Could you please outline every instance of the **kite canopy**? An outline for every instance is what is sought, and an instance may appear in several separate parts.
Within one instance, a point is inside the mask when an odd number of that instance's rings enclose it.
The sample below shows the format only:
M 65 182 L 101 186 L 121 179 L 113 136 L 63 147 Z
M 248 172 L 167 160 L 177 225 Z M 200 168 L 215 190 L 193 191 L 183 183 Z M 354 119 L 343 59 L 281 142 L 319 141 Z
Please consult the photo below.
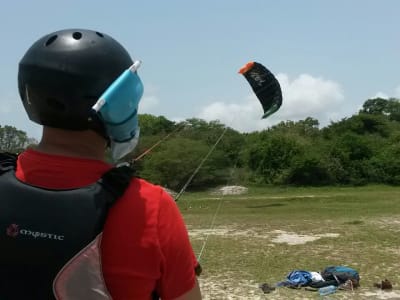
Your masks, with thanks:
M 262 119 L 266 118 L 276 112 L 280 107 L 282 103 L 282 94 L 280 84 L 276 78 L 266 67 L 259 63 L 255 62 L 249 62 L 240 69 L 239 72 L 241 74 L 246 78 L 256 95 L 262 105 L 264 112 Z

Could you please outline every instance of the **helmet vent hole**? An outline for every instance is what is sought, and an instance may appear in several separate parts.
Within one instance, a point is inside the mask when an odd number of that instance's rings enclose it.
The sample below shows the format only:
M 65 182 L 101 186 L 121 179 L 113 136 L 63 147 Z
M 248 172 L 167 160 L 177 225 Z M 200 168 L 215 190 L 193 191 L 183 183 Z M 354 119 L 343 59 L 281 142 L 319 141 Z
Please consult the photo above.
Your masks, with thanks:
M 56 40 L 58 36 L 56 35 L 51 36 L 46 42 L 45 45 L 46 47 L 50 45 Z
M 72 35 L 75 40 L 78 40 L 82 38 L 82 33 L 80 32 L 74 32 Z
M 103 38 L 104 36 L 102 33 L 98 32 L 95 33 L 98 35 L 98 36 Z
M 64 103 L 63 103 L 59 101 L 55 98 L 47 98 L 46 101 L 49 107 L 57 111 L 65 111 L 66 108 L 65 107 Z

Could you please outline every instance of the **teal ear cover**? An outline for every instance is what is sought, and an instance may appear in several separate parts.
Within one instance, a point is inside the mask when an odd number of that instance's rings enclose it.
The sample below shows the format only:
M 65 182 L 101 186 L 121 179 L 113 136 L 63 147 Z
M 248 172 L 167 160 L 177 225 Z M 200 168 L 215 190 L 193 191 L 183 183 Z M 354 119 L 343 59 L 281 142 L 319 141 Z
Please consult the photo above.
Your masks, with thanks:
M 136 131 L 138 130 L 138 105 L 143 93 L 144 88 L 141 80 L 137 73 L 130 70 L 126 70 L 112 83 L 102 95 L 100 99 L 104 100 L 105 104 L 101 108 L 99 112 L 101 120 L 102 120 L 106 128 L 110 140 L 119 143 L 129 141 L 137 135 Z

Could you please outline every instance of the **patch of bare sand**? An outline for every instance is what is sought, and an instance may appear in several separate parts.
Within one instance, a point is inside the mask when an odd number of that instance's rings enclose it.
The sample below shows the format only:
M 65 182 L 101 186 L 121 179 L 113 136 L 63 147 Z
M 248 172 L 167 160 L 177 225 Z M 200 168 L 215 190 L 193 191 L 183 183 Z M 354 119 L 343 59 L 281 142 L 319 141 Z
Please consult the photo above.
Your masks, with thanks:
M 289 245 L 293 245 L 306 244 L 304 243 L 315 241 L 321 238 L 327 237 L 330 238 L 335 238 L 339 237 L 339 234 L 335 233 L 328 233 L 312 235 L 308 235 L 292 233 L 287 232 L 279 230 L 273 231 L 278 234 L 276 237 L 272 239 L 272 242 L 277 243 L 286 243 Z
M 270 239 L 274 243 L 286 243 L 289 245 L 297 245 L 318 240 L 318 239 L 327 237 L 330 238 L 336 238 L 340 235 L 336 233 L 327 233 L 311 235 L 299 234 L 280 230 L 276 230 L 271 232 L 266 232 L 260 233 L 255 230 L 249 229 L 245 230 L 241 229 L 222 227 L 221 228 L 207 229 L 189 229 L 189 233 L 191 238 L 203 238 L 206 236 L 215 236 L 233 238 L 259 238 Z
M 327 195 L 298 195 L 278 196 L 255 196 L 235 197 L 234 199 L 239 200 L 243 200 L 262 199 L 283 200 L 288 199 L 296 199 L 311 198 L 309 199 L 316 198 L 330 198 L 340 195 L 338 194 L 331 194 Z M 221 199 L 221 197 L 202 197 L 201 200 L 217 200 Z
M 379 290 L 375 292 L 369 291 L 360 293 L 360 295 L 366 297 L 370 299 L 395 299 L 399 300 L 400 298 L 400 291 L 396 290 L 388 291 Z
M 246 280 L 233 280 L 234 277 L 229 274 L 225 274 L 220 276 L 200 277 L 199 281 L 202 293 L 203 298 L 204 300 L 227 299 L 233 300 L 250 299 L 265 299 L 262 291 L 258 288 L 258 284 L 254 282 Z
M 374 224 L 379 227 L 383 229 L 389 229 L 393 231 L 400 232 L 400 221 L 399 217 L 388 217 L 384 218 L 374 219 L 368 222 Z
M 248 192 L 248 188 L 247 187 L 239 186 L 225 186 L 211 192 L 211 194 L 226 195 L 240 195 L 245 194 Z
M 202 238 L 205 236 L 217 236 L 233 238 L 249 237 L 260 238 L 267 237 L 264 235 L 262 235 L 253 230 L 249 229 L 250 230 L 244 230 L 231 228 L 227 228 L 221 227 L 223 228 L 205 229 L 189 229 L 189 233 L 190 237 L 195 238 Z

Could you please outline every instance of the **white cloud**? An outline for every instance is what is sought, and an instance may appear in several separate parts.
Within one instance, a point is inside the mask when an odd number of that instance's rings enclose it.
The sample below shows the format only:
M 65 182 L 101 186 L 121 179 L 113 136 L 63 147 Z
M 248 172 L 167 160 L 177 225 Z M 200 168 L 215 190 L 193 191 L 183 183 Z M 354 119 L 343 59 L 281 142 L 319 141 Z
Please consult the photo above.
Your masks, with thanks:
M 391 96 L 384 92 L 378 92 L 372 97 L 370 98 L 379 98 L 388 99 L 392 97 L 399 98 L 400 98 L 400 85 L 398 85 L 395 89 L 394 87 L 393 93 L 390 93 Z
M 310 116 L 315 117 L 319 117 L 323 119 L 328 116 L 334 115 L 337 111 L 338 106 L 344 99 L 344 97 L 340 85 L 334 81 L 317 78 L 307 74 L 302 74 L 291 82 L 286 74 L 278 74 L 277 78 L 281 85 L 284 99 L 280 115 L 287 119 L 294 120 L 303 119 Z
M 139 111 L 141 114 L 144 113 L 151 113 L 154 109 L 156 107 L 159 105 L 159 99 L 155 96 L 152 95 L 148 96 L 144 96 L 139 103 Z
M 153 84 L 149 83 L 145 85 L 145 93 L 139 103 L 139 113 L 141 114 L 145 113 L 152 114 L 159 108 L 160 101 L 158 96 L 159 88 Z
M 396 87 L 395 90 L 394 97 L 399 98 L 400 98 L 400 85 Z
M 202 119 L 209 120 L 218 120 L 222 123 L 232 127 L 240 131 L 247 131 L 257 129 L 262 129 L 264 125 L 260 118 L 262 115 L 262 110 L 260 110 L 260 105 L 257 100 L 252 97 L 248 97 L 243 103 L 239 104 L 228 104 L 221 102 L 215 102 L 202 109 L 202 110 L 198 117 Z
M 281 109 L 266 120 L 260 120 L 262 113 L 262 109 L 258 100 L 254 94 L 250 95 L 243 101 L 228 104 L 223 102 L 215 102 L 202 109 L 198 117 L 207 120 L 213 120 L 218 119 L 223 123 L 235 129 L 243 132 L 264 129 L 271 125 L 282 121 L 291 120 L 295 121 L 311 117 L 318 119 L 322 125 L 326 125 L 332 120 L 336 120 L 343 116 L 341 109 L 341 105 L 344 100 L 342 89 L 339 84 L 333 81 L 315 77 L 307 74 L 303 74 L 292 80 L 285 74 L 278 74 L 277 78 L 281 85 L 283 96 L 283 103 Z
M 370 98 L 372 99 L 376 98 L 389 99 L 389 96 L 385 93 L 381 92 L 377 92 L 373 97 Z

